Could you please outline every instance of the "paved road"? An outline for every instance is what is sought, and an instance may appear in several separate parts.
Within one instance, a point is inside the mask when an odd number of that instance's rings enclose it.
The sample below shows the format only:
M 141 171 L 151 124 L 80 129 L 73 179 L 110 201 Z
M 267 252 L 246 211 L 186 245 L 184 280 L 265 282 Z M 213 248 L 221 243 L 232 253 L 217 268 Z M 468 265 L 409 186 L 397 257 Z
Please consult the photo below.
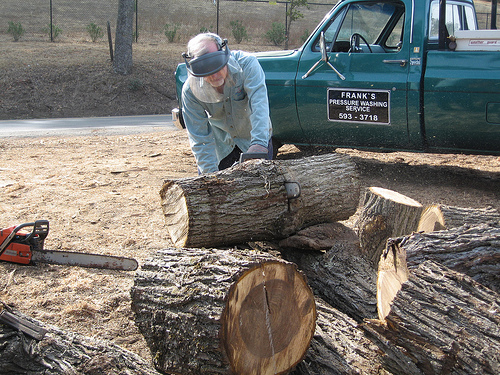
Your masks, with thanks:
M 70 135 L 113 135 L 136 134 L 145 132 L 169 130 L 178 129 L 173 125 L 171 115 L 152 115 L 148 116 L 129 116 L 107 117 L 85 118 L 49 119 L 6 120 L 0 121 L 0 137 L 34 137 L 47 136 Z

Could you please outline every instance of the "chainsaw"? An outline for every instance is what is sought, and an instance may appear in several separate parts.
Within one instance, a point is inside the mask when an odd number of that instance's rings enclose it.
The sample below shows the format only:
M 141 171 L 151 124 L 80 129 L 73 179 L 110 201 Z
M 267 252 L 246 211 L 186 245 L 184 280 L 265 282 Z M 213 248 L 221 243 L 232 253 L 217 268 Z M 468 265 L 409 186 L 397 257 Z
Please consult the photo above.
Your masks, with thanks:
M 136 259 L 114 256 L 84 253 L 66 251 L 48 250 L 43 249 L 44 243 L 49 231 L 49 220 L 38 220 L 34 222 L 22 224 L 8 228 L 0 229 L 0 260 L 10 262 L 22 264 L 41 263 L 47 263 L 61 265 L 67 265 L 94 268 L 99 268 L 132 271 L 138 269 L 138 264 Z M 31 227 L 31 231 L 25 229 Z

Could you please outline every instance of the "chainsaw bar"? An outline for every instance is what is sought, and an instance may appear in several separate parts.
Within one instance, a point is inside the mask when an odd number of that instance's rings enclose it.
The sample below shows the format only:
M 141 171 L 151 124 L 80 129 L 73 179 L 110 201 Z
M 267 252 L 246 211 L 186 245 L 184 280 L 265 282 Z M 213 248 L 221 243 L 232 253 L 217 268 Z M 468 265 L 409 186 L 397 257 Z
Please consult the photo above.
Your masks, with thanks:
M 132 258 L 95 254 L 79 253 L 67 251 L 47 250 L 33 250 L 31 258 L 33 262 L 47 263 L 61 265 L 78 266 L 92 268 L 99 268 L 117 270 L 133 271 L 138 268 L 138 264 L 136 260 Z

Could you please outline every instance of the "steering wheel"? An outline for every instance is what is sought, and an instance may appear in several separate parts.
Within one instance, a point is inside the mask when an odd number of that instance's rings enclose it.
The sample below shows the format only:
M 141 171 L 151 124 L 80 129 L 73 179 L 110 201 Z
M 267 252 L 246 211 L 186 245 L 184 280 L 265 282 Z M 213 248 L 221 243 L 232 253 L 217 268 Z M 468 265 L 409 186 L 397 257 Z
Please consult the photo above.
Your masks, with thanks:
M 366 44 L 370 53 L 373 53 L 372 49 L 367 41 L 361 34 L 357 33 L 353 33 L 350 38 L 350 48 L 348 52 L 353 52 L 355 53 L 363 50 L 359 47 L 360 43 L 361 39 L 365 45 Z

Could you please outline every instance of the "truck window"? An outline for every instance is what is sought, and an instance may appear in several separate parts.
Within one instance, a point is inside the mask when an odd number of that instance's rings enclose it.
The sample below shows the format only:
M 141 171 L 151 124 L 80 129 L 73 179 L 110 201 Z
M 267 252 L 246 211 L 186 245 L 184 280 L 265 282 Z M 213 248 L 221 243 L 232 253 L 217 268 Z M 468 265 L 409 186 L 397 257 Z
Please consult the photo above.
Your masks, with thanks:
M 330 22 L 324 30 L 327 50 L 335 52 L 348 52 L 350 48 L 351 35 L 355 34 L 359 34 L 366 40 L 361 47 L 376 53 L 397 52 L 401 47 L 403 31 L 404 17 L 404 4 L 396 1 L 373 1 L 375 2 L 352 3 L 347 5 L 340 11 L 336 15 Z M 319 51 L 319 39 L 312 50 Z
M 452 1 L 447 1 L 446 6 L 446 25 L 449 35 L 454 35 L 455 31 L 460 30 L 477 30 L 477 22 L 474 10 L 471 5 Z M 429 35 L 429 40 L 432 42 L 437 42 L 439 33 L 439 1 L 435 0 L 431 4 Z

